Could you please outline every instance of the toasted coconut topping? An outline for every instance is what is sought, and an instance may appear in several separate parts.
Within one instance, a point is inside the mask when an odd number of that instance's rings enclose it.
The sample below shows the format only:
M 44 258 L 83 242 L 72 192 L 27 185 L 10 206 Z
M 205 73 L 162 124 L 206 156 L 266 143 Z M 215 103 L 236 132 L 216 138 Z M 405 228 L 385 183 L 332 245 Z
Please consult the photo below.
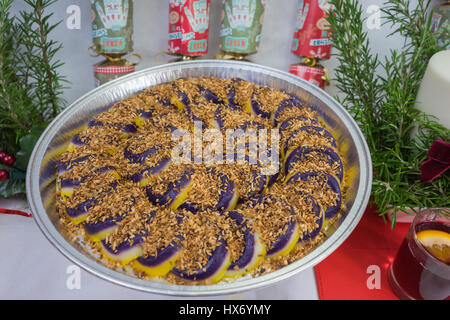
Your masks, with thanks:
M 333 175 L 338 176 L 340 171 L 340 167 L 339 162 L 336 161 L 330 162 L 324 153 L 319 150 L 310 152 L 305 155 L 303 155 L 301 160 L 293 162 L 289 171 L 292 173 L 319 172 L 318 171 L 326 172 Z
M 146 223 L 147 234 L 142 245 L 143 253 L 143 257 L 147 258 L 148 256 L 157 257 L 158 251 L 172 245 L 178 246 L 181 242 L 181 226 L 180 221 L 182 218 L 182 213 L 174 211 L 168 208 L 158 208 Z
M 181 228 L 181 232 L 183 239 L 182 244 L 183 250 L 177 265 L 180 270 L 188 270 L 191 274 L 196 270 L 204 268 L 216 248 L 221 244 L 221 240 L 224 240 L 222 231 L 219 225 L 224 225 L 223 217 L 218 214 L 219 213 L 207 211 L 199 214 L 195 214 L 185 211 Z
M 241 209 L 243 214 L 247 216 L 253 221 L 256 230 L 257 230 L 266 246 L 270 249 L 272 248 L 274 242 L 278 240 L 280 236 L 286 233 L 290 223 L 293 221 L 293 213 L 289 204 L 277 197 L 275 198 L 265 198 L 265 203 L 249 204 L 246 208 Z
M 307 118 L 313 119 L 317 119 L 317 115 L 315 111 L 314 111 L 309 107 L 302 105 L 298 106 L 288 102 L 287 107 L 282 110 L 278 115 L 277 119 L 276 119 L 278 123 L 281 123 L 286 120 L 297 117 L 298 116 L 303 116 Z
M 174 246 L 180 250 L 174 267 L 190 276 L 205 269 L 218 246 L 225 246 L 233 263 L 242 256 L 247 245 L 245 234 L 257 235 L 267 250 L 271 249 L 295 222 L 301 235 L 318 230 L 318 218 L 323 218 L 323 209 L 336 204 L 339 198 L 327 185 L 326 174 L 339 175 L 339 162 L 331 162 L 321 150 L 331 148 L 339 155 L 328 136 L 298 130 L 305 126 L 319 126 L 316 112 L 284 92 L 236 78 L 228 79 L 203 77 L 180 79 L 148 88 L 139 93 L 115 103 L 107 110 L 95 116 L 86 128 L 77 133 L 67 151 L 61 155 L 58 167 L 58 189 L 56 207 L 63 225 L 72 241 L 80 244 L 85 251 L 95 255 L 100 262 L 115 270 L 130 272 L 143 279 L 150 279 L 146 273 L 135 268 L 132 263 L 125 265 L 106 257 L 93 240 L 87 236 L 84 225 L 113 221 L 115 227 L 109 229 L 101 240 L 113 250 L 120 249 L 122 244 L 139 247 L 143 258 L 155 257 L 167 247 Z M 282 130 L 280 149 L 289 138 L 289 150 L 305 145 L 316 149 L 291 164 L 289 174 L 315 172 L 321 173 L 286 185 L 287 172 L 280 171 L 273 185 L 268 187 L 269 176 L 263 174 L 262 169 L 273 164 L 259 158 L 262 153 L 258 148 L 272 150 L 271 129 L 289 119 L 293 119 Z M 306 255 L 325 239 L 324 232 L 298 246 L 286 255 L 265 259 L 250 275 L 256 276 L 278 269 Z M 225 132 L 236 129 L 256 131 L 266 129 L 267 145 L 261 145 L 247 137 L 243 149 L 231 151 L 245 154 L 244 161 L 226 162 L 227 142 Z M 192 161 L 179 163 L 173 160 L 174 147 L 181 141 L 173 136 L 173 132 L 187 132 L 190 142 Z M 222 210 L 223 206 L 233 208 L 236 202 L 240 204 L 234 210 L 241 214 L 243 221 L 239 223 Z M 81 223 L 67 214 L 68 210 L 87 209 L 87 216 Z M 170 273 L 163 279 L 169 283 L 193 284 Z M 199 163 L 192 152 L 199 146 L 196 138 L 200 138 L 203 162 Z M 345 174 L 340 187 L 345 198 L 347 178 Z M 217 125 L 223 130 L 215 132 L 209 130 Z M 196 121 L 202 121 L 202 128 L 198 131 Z M 217 140 L 214 133 L 222 133 L 222 138 Z M 285 163 L 277 163 L 278 168 L 283 169 Z M 205 132 L 214 135 L 206 139 Z M 278 109 L 284 104 L 288 106 L 282 110 Z M 211 283 L 207 280 L 196 284 Z M 202 135 L 194 137 L 194 131 Z M 318 217 L 317 203 L 320 208 Z
M 98 204 L 91 209 L 89 215 L 86 220 L 87 223 L 104 222 L 106 219 L 120 216 L 122 217 L 138 209 L 138 208 L 147 210 L 151 208 L 146 200 L 145 192 L 135 184 L 129 181 L 124 181 L 123 183 L 119 184 L 113 192 L 109 192 L 103 196 Z M 145 205 L 145 208 L 141 207 Z
M 263 111 L 271 114 L 275 112 L 277 107 L 284 99 L 288 99 L 289 95 L 272 88 L 265 86 L 260 86 L 254 91 L 253 100 L 258 103 L 260 109 Z

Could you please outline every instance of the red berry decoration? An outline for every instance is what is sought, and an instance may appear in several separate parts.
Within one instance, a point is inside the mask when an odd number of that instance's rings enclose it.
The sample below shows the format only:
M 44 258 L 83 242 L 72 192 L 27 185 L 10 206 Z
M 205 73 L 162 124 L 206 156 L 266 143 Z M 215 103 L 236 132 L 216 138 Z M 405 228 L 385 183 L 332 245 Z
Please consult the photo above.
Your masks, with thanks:
M 0 181 L 5 181 L 9 179 L 9 172 L 3 169 L 1 170 L 0 171 Z
M 0 151 L 0 162 L 3 163 L 3 161 L 4 157 L 8 155 L 6 152 L 2 151 L 1 153 Z
M 0 158 L 0 162 L 1 160 L 5 165 L 12 166 L 15 162 L 15 157 L 13 155 L 7 154 L 3 157 L 3 159 Z

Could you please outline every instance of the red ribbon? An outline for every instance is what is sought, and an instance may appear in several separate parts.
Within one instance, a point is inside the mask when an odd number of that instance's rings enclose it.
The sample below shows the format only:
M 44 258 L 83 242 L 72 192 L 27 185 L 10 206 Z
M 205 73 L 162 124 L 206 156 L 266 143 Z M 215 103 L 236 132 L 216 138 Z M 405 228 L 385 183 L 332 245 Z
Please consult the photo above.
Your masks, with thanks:
M 450 168 L 450 143 L 445 142 L 440 140 L 435 140 L 428 153 L 428 160 L 424 161 L 421 166 L 421 183 L 429 182 L 435 179 L 440 176 L 446 171 Z
M 26 212 L 21 211 L 17 210 L 6 209 L 4 208 L 0 208 L 0 213 L 8 214 L 19 215 L 32 218 L 32 215 Z

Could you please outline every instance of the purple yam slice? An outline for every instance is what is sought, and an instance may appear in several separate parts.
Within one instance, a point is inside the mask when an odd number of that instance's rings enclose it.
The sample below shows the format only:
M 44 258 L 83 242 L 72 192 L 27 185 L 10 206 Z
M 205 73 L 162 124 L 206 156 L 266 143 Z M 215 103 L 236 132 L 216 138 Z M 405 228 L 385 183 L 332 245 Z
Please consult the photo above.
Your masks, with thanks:
M 72 196 L 72 195 L 74 191 L 75 187 L 79 186 L 80 183 L 78 179 L 62 179 L 60 182 L 60 195 L 63 200 L 68 197 Z
M 135 153 L 127 147 L 125 147 L 124 150 L 124 157 L 129 160 L 130 163 L 134 163 L 134 164 L 138 163 L 141 164 L 145 163 L 145 160 L 148 156 L 153 155 L 158 151 L 158 147 L 152 147 L 140 153 Z
M 155 166 L 149 167 L 140 171 L 140 172 L 133 174 L 130 178 L 133 182 L 137 183 L 141 186 L 145 187 L 149 184 L 152 176 L 156 176 L 168 167 L 170 163 L 170 158 L 167 158 L 160 160 Z
M 280 136 L 283 137 L 291 130 L 294 125 L 298 124 L 303 126 L 308 125 L 319 125 L 319 121 L 318 121 L 317 117 L 313 118 L 309 118 L 309 117 L 302 115 L 300 115 L 295 117 L 287 119 L 280 123 L 278 126 Z
M 199 85 L 198 87 L 202 95 L 207 101 L 217 104 L 222 103 L 221 99 L 218 97 L 208 89 L 205 88 Z
M 273 202 L 282 202 L 288 209 L 292 218 L 290 220 L 285 229 L 285 232 L 278 237 L 277 240 L 269 244 L 267 249 L 266 256 L 270 258 L 271 257 L 284 256 L 288 254 L 295 246 L 300 236 L 300 229 L 298 224 L 295 218 L 295 212 L 292 206 L 291 206 L 283 199 L 273 196 L 275 195 L 267 194 L 265 195 L 259 195 L 255 197 L 251 200 L 251 205 L 254 207 L 259 204 L 267 204 Z
M 141 256 L 137 258 L 134 262 L 134 266 L 136 269 L 144 271 L 147 275 L 153 278 L 156 277 L 164 276 L 170 272 L 174 268 L 175 264 L 178 259 L 181 252 L 181 246 L 175 240 L 171 244 L 164 248 L 158 250 L 156 256 L 151 256 L 145 257 Z
M 244 250 L 239 258 L 231 263 L 226 272 L 225 277 L 237 278 L 249 272 L 257 267 L 261 262 L 263 260 L 266 253 L 266 249 L 259 236 L 257 232 L 252 232 L 244 219 L 243 215 L 236 211 L 230 211 L 226 214 L 237 223 L 236 224 L 242 229 L 244 237 L 245 246 Z
M 90 208 L 91 208 L 98 203 L 97 197 L 101 197 L 105 193 L 111 192 L 116 189 L 117 185 L 117 181 L 113 183 L 111 183 L 107 189 L 98 193 L 97 195 L 89 199 L 83 201 L 79 203 L 74 207 L 66 207 L 66 212 L 71 220 L 74 224 L 78 224 L 84 221 L 87 217 L 89 213 Z
M 339 183 L 337 178 L 329 173 L 324 172 L 312 171 L 314 172 L 297 173 L 293 175 L 286 180 L 286 185 L 293 184 L 303 181 L 303 182 L 316 181 L 315 183 L 317 188 L 322 193 L 324 187 L 336 195 L 336 204 L 328 205 L 322 201 L 319 197 L 314 197 L 321 205 L 325 212 L 324 216 L 326 221 L 334 218 L 338 214 L 341 207 L 342 201 L 342 196 Z M 321 186 L 318 180 L 312 180 L 312 178 L 316 178 L 321 177 L 325 178 L 325 184 Z
M 268 185 L 269 187 L 273 185 L 277 180 L 279 176 L 280 172 L 278 170 L 278 172 L 274 174 L 269 176 L 268 183 Z
M 197 104 L 192 104 L 190 105 L 185 107 L 182 111 L 187 118 L 188 119 L 189 119 L 193 122 L 201 122 L 202 128 L 210 127 L 209 126 L 211 122 L 215 127 L 218 124 L 214 122 L 216 120 L 212 119 L 202 119 L 198 117 L 195 113 L 192 108 L 193 106 L 197 106 Z
M 104 124 L 100 121 L 92 120 L 88 122 L 88 126 L 89 128 L 92 127 L 99 126 L 103 126 Z
M 143 127 L 147 120 L 148 120 L 152 119 L 153 113 L 153 111 L 138 110 L 139 115 L 136 119 L 135 117 L 135 125 L 138 127 Z
M 112 233 L 118 226 L 119 222 L 123 219 L 124 215 L 120 215 L 108 218 L 103 221 L 94 222 L 90 223 L 84 222 L 84 228 L 87 235 L 92 241 L 97 242 L 103 240 L 107 235 Z
M 186 200 L 178 207 L 181 209 L 185 209 L 191 212 L 196 213 L 203 209 L 207 209 L 214 210 L 221 212 L 231 210 L 234 206 L 237 200 L 237 191 L 234 184 L 225 174 L 217 172 L 214 168 L 207 168 L 207 172 L 211 173 L 215 179 L 219 180 L 220 184 L 219 191 L 219 195 L 217 203 L 213 207 L 203 208 L 202 209 L 202 205 L 198 202 Z M 200 201 L 203 199 L 197 199 Z
M 235 170 L 245 169 L 250 168 L 250 174 L 247 180 L 243 181 L 234 181 L 237 188 L 237 192 L 239 197 L 236 204 L 241 204 L 259 194 L 264 192 L 268 184 L 269 179 L 267 175 L 263 174 L 263 170 L 261 166 L 258 161 L 246 154 L 240 154 L 244 158 L 240 160 L 238 152 L 234 154 L 234 160 L 237 164 L 237 168 Z M 247 184 L 247 193 L 243 193 L 239 188 L 241 183 Z M 239 162 L 243 160 L 243 163 Z
M 235 111 L 239 111 L 240 109 L 236 106 L 232 104 L 228 104 L 226 105 L 218 105 L 218 106 L 213 115 L 213 117 L 212 121 L 214 125 L 215 128 L 222 130 L 223 129 L 227 129 L 225 128 L 224 117 L 224 113 L 227 107 L 228 109 Z
M 171 104 L 175 106 L 180 110 L 182 110 L 187 106 L 189 105 L 189 99 L 187 95 L 180 90 L 178 89 L 176 89 L 176 95 L 172 96 L 170 99 Z
M 261 173 L 267 176 L 268 180 L 267 187 L 273 185 L 278 178 L 280 173 L 281 167 L 280 169 L 281 163 L 278 154 L 273 154 L 274 147 L 267 145 L 265 146 L 258 146 L 258 150 L 259 164 L 262 169 Z
M 343 165 L 342 161 L 340 157 L 334 149 L 327 147 L 318 147 L 302 146 L 298 147 L 291 152 L 289 154 L 285 161 L 284 168 L 286 175 L 292 174 L 297 172 L 291 172 L 293 167 L 295 163 L 300 162 L 309 161 L 308 156 L 312 154 L 318 155 L 320 158 L 325 160 L 329 168 L 321 168 L 320 171 L 329 171 L 330 168 L 335 168 L 334 172 L 329 172 L 336 176 L 342 184 L 343 178 Z
M 62 190 L 67 189 L 72 189 L 73 191 L 73 188 L 80 185 L 80 181 L 77 179 L 62 179 L 60 183 L 60 184 Z
M 286 232 L 279 237 L 278 240 L 272 243 L 266 253 L 267 257 L 285 256 L 293 249 L 295 245 L 298 241 L 300 235 L 299 232 L 299 228 L 298 223 L 293 219 L 288 225 Z
M 117 127 L 120 130 L 127 136 L 130 134 L 135 134 L 137 131 L 136 125 L 134 124 L 109 124 L 109 125 Z M 88 122 L 88 126 L 89 128 L 97 126 L 103 126 L 105 125 L 103 122 L 94 120 L 92 120 Z
M 79 133 L 78 133 L 73 136 L 73 137 L 67 149 L 67 151 L 72 152 L 78 147 L 84 146 L 90 143 L 92 139 L 91 138 L 90 136 L 83 136 Z M 105 138 L 107 144 L 113 147 L 117 145 L 118 139 L 115 137 L 108 135 Z
M 312 210 L 313 210 L 312 214 L 314 215 L 317 226 L 315 229 L 308 231 L 304 231 L 301 235 L 298 242 L 299 244 L 305 241 L 309 241 L 314 239 L 317 235 L 318 236 L 322 229 L 324 225 L 324 221 L 325 217 L 324 213 L 313 196 L 309 195 L 308 195 L 306 199 L 307 202 L 310 201 L 312 205 Z
M 142 249 L 140 245 L 143 241 L 146 234 L 145 232 L 140 232 L 142 233 L 137 234 L 131 239 L 126 240 L 121 243 L 115 248 L 110 244 L 106 242 L 106 239 L 100 241 L 100 246 L 102 251 L 106 257 L 110 259 L 116 261 L 120 261 L 124 265 L 142 255 Z
M 60 184 L 60 190 L 62 199 L 72 196 L 76 187 L 80 186 L 80 184 L 89 178 L 94 176 L 100 174 L 110 171 L 112 171 L 118 178 L 118 174 L 115 172 L 115 168 L 111 166 L 106 166 L 96 170 L 91 174 L 87 176 L 85 176 L 80 179 L 61 179 Z
M 277 127 L 279 123 L 280 119 L 285 111 L 289 109 L 300 109 L 304 108 L 302 101 L 297 98 L 289 98 L 282 101 L 276 110 L 272 115 L 272 122 L 274 127 Z
M 76 206 L 72 208 L 66 207 L 66 212 L 68 215 L 70 219 L 74 224 L 78 224 L 86 220 L 88 214 L 90 209 L 93 206 L 98 203 L 98 200 L 94 198 L 91 198 L 80 203 Z
M 116 173 L 116 168 L 113 166 L 107 165 L 109 166 L 106 166 L 96 169 L 93 173 L 86 176 L 83 176 L 79 182 L 76 180 L 74 180 L 75 185 L 79 185 L 79 183 L 81 183 L 94 176 L 103 174 L 108 172 L 112 172 L 118 180 L 119 176 L 117 172 Z
M 232 79 L 232 85 L 228 89 L 227 93 L 226 106 L 232 108 L 232 109 L 245 110 L 250 113 L 251 113 L 251 106 L 250 99 L 244 104 L 246 105 L 239 105 L 236 100 L 236 89 L 234 85 L 235 84 L 245 80 L 239 78 L 236 78 Z
M 289 152 L 294 148 L 298 147 L 298 145 L 293 145 L 293 141 L 295 140 L 296 136 L 303 133 L 307 133 L 309 135 L 314 135 L 321 138 L 325 138 L 327 144 L 331 145 L 332 147 L 337 148 L 336 142 L 334 138 L 329 131 L 321 127 L 317 126 L 304 126 L 297 130 L 292 133 L 286 140 L 283 146 L 283 152 L 286 158 L 289 156 Z
M 65 162 L 59 161 L 57 165 L 57 172 L 60 177 L 63 173 L 72 169 L 74 165 L 75 165 L 87 160 L 92 156 L 88 155 L 86 156 L 85 156 Z
M 177 181 L 171 182 L 167 185 L 167 189 L 162 193 L 155 192 L 153 186 L 148 185 L 146 189 L 147 196 L 150 202 L 156 205 L 166 205 L 170 206 L 174 211 L 183 203 L 189 189 L 191 178 L 193 173 L 193 169 L 187 168 Z
M 153 111 L 148 111 L 141 110 L 137 111 L 139 112 L 139 117 L 142 119 L 150 119 L 153 115 Z
M 122 126 L 122 131 L 126 134 L 135 134 L 137 131 L 137 129 L 135 125 L 133 124 L 126 124 Z
M 137 269 L 143 271 L 152 278 L 159 277 L 167 275 L 174 266 L 176 262 L 179 258 L 181 253 L 182 247 L 181 242 L 184 238 L 178 233 L 175 238 L 168 246 L 161 248 L 157 249 L 156 255 L 152 256 L 151 255 L 143 257 L 143 255 L 139 257 L 134 261 L 133 266 Z M 184 217 L 178 213 L 176 219 L 180 226 Z M 156 214 L 152 214 L 150 219 L 156 218 L 155 217 Z
M 69 145 L 68 149 L 73 148 L 74 148 L 85 145 L 91 140 L 90 137 L 81 137 L 80 133 L 76 133 L 72 138 L 70 146 Z
M 239 129 L 241 129 L 245 131 L 248 130 L 259 130 L 266 129 L 265 125 L 261 123 L 254 120 L 250 121 L 246 121 L 243 125 L 239 126 Z
M 266 119 L 270 119 L 271 117 L 271 113 L 266 111 L 262 110 L 259 103 L 256 101 L 252 99 L 250 104 L 251 106 L 251 110 L 252 114 L 259 116 Z
M 229 266 L 231 262 L 230 253 L 224 240 L 221 240 L 221 242 L 215 249 L 212 254 L 208 257 L 208 261 L 204 267 L 194 270 L 190 272 L 186 270 L 182 270 L 176 267 L 171 270 L 171 273 L 180 278 L 188 281 L 199 282 L 206 282 L 210 284 L 220 281 L 223 277 Z
M 227 95 L 227 101 L 229 106 L 234 109 L 237 108 L 235 100 L 235 89 L 234 87 L 230 87 L 228 90 Z
M 259 194 L 263 193 L 263 192 L 267 186 L 268 182 L 268 179 L 266 175 L 261 174 L 261 168 L 253 168 L 252 171 L 251 177 L 248 178 L 251 180 L 250 184 L 251 184 L 253 188 L 252 189 L 248 194 L 244 195 L 240 195 L 238 200 L 238 204 L 242 204 L 243 203 L 249 199 Z

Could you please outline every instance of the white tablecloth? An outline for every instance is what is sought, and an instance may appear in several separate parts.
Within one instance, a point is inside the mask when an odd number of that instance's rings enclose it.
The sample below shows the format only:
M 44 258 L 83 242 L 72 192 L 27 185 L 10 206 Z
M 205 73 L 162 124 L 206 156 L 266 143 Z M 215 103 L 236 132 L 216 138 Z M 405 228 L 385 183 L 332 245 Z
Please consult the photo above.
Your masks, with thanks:
M 0 214 L 0 299 L 173 299 L 174 297 L 151 294 L 130 289 L 109 282 L 82 270 L 80 274 L 80 289 L 67 285 L 74 273 L 74 264 L 53 247 L 40 230 L 33 218 L 4 214 Z M 274 285 L 267 287 L 229 296 L 215 296 L 210 299 L 254 299 L 258 300 L 271 299 L 319 299 L 313 270 L 312 268 Z M 0 199 L 0 207 L 4 208 L 28 211 L 26 201 L 14 199 Z

